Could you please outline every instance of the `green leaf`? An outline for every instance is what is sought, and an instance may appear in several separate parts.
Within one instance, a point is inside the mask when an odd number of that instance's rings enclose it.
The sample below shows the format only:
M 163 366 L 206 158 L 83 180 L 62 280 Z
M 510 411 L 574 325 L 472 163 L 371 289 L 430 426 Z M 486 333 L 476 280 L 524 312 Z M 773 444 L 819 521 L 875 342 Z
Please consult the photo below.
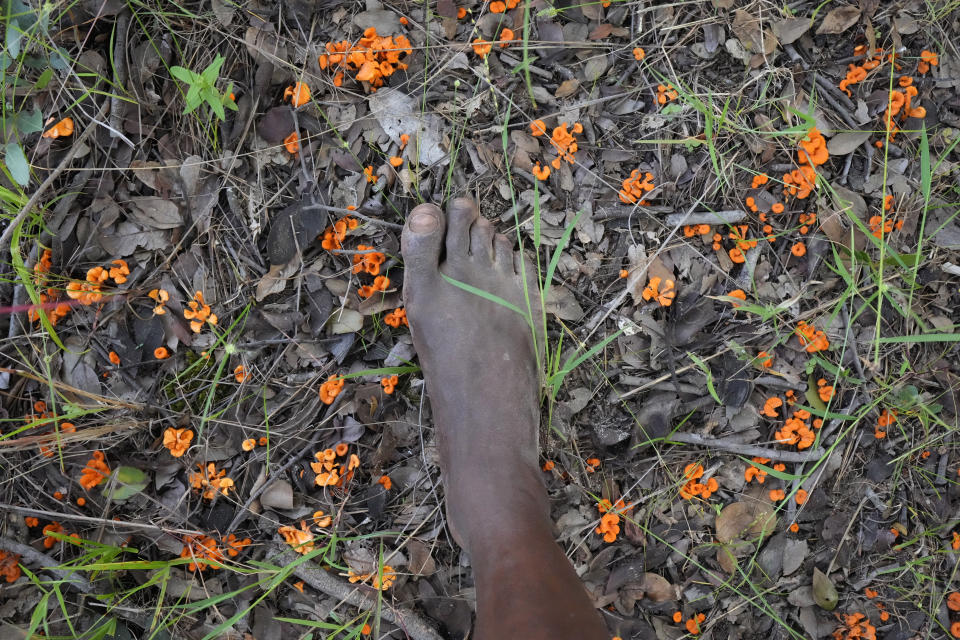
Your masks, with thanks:
M 18 57 L 20 53 L 20 41 L 23 35 L 19 28 L 17 21 L 13 20 L 9 20 L 7 24 L 5 41 L 7 50 L 12 57 Z
M 38 78 L 34 85 L 35 90 L 40 90 L 44 89 L 53 77 L 53 69 L 48 67 L 48 68 L 44 70 Z
M 220 95 L 213 87 L 202 90 L 205 100 L 210 106 L 214 113 L 221 121 L 225 119 L 225 112 L 224 107 L 220 99 Z
M 836 589 L 830 578 L 816 567 L 813 572 L 812 583 L 813 596 L 816 604 L 826 611 L 831 611 L 836 608 L 838 601 L 838 594 Z
M 225 59 L 222 55 L 218 54 L 212 63 L 205 68 L 201 75 L 207 86 L 213 86 L 215 83 L 219 74 L 221 67 Z
M 691 352 L 688 352 L 688 355 L 697 367 L 702 370 L 706 377 L 707 389 L 711 396 L 719 406 L 724 404 L 719 397 L 717 392 L 714 387 L 712 373 L 707 363 Z
M 172 66 L 169 71 L 173 77 L 187 84 L 193 85 L 197 84 L 199 78 L 197 74 L 190 70 L 179 66 Z
M 28 161 L 20 144 L 15 142 L 11 142 L 6 145 L 5 152 L 5 163 L 13 180 L 22 186 L 26 186 L 29 182 L 30 176 L 30 169 Z
M 24 111 L 17 113 L 15 120 L 15 126 L 18 132 L 22 134 L 28 134 L 42 131 L 43 127 L 42 112 L 38 109 L 34 109 L 32 113 Z
M 108 481 L 103 491 L 103 495 L 109 499 L 118 502 L 126 500 L 143 490 L 149 482 L 149 478 L 145 472 L 137 468 L 128 466 L 121 466 L 114 471 L 112 479 Z
M 184 113 L 187 114 L 196 109 L 202 102 L 201 94 L 199 85 L 192 85 L 185 96 L 185 109 Z
M 557 244 L 547 268 L 546 274 L 542 286 L 542 292 L 543 300 L 545 301 L 550 288 L 552 284 L 553 275 L 555 271 L 563 250 L 565 249 L 578 222 L 583 213 L 583 208 L 576 213 L 572 222 L 568 225 Z

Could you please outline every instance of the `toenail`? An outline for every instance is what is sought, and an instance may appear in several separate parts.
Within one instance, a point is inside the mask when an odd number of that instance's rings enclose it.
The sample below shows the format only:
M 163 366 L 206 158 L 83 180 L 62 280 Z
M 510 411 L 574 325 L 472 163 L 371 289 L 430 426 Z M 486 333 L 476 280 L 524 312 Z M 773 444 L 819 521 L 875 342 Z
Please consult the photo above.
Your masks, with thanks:
M 417 233 L 428 233 L 433 231 L 437 228 L 438 222 L 437 218 L 429 213 L 422 212 L 412 213 L 409 222 L 409 226 L 411 230 Z

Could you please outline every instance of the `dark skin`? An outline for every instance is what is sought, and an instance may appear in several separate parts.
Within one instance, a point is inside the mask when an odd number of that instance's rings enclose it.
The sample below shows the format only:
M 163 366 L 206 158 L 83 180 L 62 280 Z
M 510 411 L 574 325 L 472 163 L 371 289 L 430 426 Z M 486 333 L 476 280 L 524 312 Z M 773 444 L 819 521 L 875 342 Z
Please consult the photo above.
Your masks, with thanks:
M 527 308 L 513 243 L 494 229 L 469 199 L 456 199 L 445 214 L 433 204 L 420 205 L 411 211 L 401 237 L 405 269 L 404 298 L 413 339 L 423 370 L 436 424 L 449 525 L 457 542 L 469 553 L 474 570 L 477 594 L 477 636 L 478 640 L 547 639 L 609 640 L 609 634 L 569 561 L 553 538 L 547 496 L 538 465 L 539 378 L 533 330 L 518 313 L 443 280 L 441 273 L 507 300 L 522 309 Z

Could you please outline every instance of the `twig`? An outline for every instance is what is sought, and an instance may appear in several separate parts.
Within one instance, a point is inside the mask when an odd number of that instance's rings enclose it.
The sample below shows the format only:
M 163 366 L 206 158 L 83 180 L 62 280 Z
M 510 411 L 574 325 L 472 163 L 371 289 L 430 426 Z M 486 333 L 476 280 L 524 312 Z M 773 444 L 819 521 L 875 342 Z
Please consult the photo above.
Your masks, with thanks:
M 110 134 L 111 138 L 121 137 L 132 147 L 131 141 L 122 135 L 122 117 L 123 111 L 121 98 L 118 91 L 125 86 L 127 79 L 127 35 L 131 17 L 129 9 L 125 9 L 117 16 L 115 33 L 116 37 L 114 49 L 114 60 L 115 70 L 114 81 L 117 89 L 110 98 Z
M 403 229 L 403 225 L 389 222 L 367 216 L 355 210 L 340 208 L 327 205 L 323 205 L 318 203 L 314 203 L 303 207 L 303 210 L 318 209 L 330 212 L 353 216 L 374 224 L 399 230 Z
M 18 555 L 34 564 L 38 565 L 44 569 L 49 571 L 65 582 L 70 584 L 83 593 L 96 593 L 95 589 L 91 583 L 74 572 L 56 568 L 58 564 L 53 558 L 36 550 L 32 547 L 0 536 L 0 548 Z
M 58 165 L 39 186 L 24 206 L 10 222 L 0 237 L 0 250 L 6 247 L 9 242 L 14 230 L 21 224 L 28 213 L 32 211 L 46 191 L 66 168 L 74 158 L 85 146 L 85 142 L 96 129 L 95 123 L 91 122 L 77 138 L 73 143 L 70 149 Z M 109 101 L 105 101 L 94 120 L 102 119 L 109 109 Z
M 802 463 L 821 458 L 826 452 L 821 448 L 801 452 L 784 451 L 726 440 L 722 438 L 710 438 L 690 433 L 675 433 L 668 437 L 669 441 L 676 442 L 736 453 L 746 456 L 768 458 L 785 462 Z
M 0 511 L 9 511 L 36 516 L 53 520 L 63 520 L 81 522 L 94 525 L 114 527 L 122 529 L 137 529 L 146 531 L 180 535 L 199 535 L 205 533 L 201 531 L 175 528 L 167 528 L 145 523 L 109 519 L 66 513 L 62 513 L 3 503 L 0 503 Z
M 285 566 L 294 565 L 293 574 L 314 588 L 330 596 L 335 597 L 350 605 L 366 611 L 378 612 L 381 618 L 398 626 L 413 640 L 441 640 L 442 636 L 413 611 L 394 609 L 379 606 L 376 600 L 360 592 L 357 588 L 343 580 L 327 572 L 299 559 L 296 553 L 288 549 L 283 549 L 279 556 L 280 564 Z
M 732 224 L 740 221 L 746 218 L 746 212 L 742 210 L 726 210 L 724 211 L 716 211 L 696 212 L 688 214 L 680 213 L 676 213 L 666 216 L 665 221 L 666 225 L 670 226 L 681 225 L 695 225 L 704 224 L 715 225 Z

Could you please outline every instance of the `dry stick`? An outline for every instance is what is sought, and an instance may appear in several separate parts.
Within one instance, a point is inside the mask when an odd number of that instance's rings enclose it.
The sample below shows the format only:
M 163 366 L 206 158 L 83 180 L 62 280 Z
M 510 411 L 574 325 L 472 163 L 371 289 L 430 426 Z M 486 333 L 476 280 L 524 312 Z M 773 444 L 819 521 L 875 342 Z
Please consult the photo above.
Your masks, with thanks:
M 665 219 L 666 226 L 692 225 L 707 224 L 712 225 L 731 224 L 742 221 L 746 216 L 746 212 L 742 210 L 725 210 L 723 211 L 716 211 L 694 212 L 689 214 L 679 213 L 669 214 Z
M 0 237 L 0 250 L 6 247 L 10 240 L 14 229 L 20 225 L 28 214 L 37 204 L 43 195 L 85 145 L 85 141 L 95 130 L 94 122 L 91 122 L 77 138 L 67 153 L 53 172 L 51 172 L 35 191 L 26 204 L 10 222 Z M 109 101 L 105 101 L 93 121 L 104 118 L 109 108 Z
M 400 627 L 412 640 L 441 640 L 441 636 L 418 615 L 410 610 L 403 611 L 379 607 L 376 600 L 358 591 L 356 587 L 307 562 L 302 562 L 296 553 L 288 549 L 283 549 L 279 555 L 280 565 L 287 566 L 297 563 L 292 573 L 311 586 L 327 595 L 338 598 L 342 601 L 361 610 L 378 611 L 381 618 Z
M 745 456 L 762 457 L 794 463 L 802 463 L 818 459 L 826 453 L 822 448 L 801 452 L 781 451 L 764 447 L 726 440 L 722 438 L 708 438 L 697 434 L 687 433 L 675 433 L 667 437 L 668 441 L 677 442 L 741 454 Z
M 84 593 L 97 593 L 92 584 L 73 571 L 67 571 L 56 568 L 58 564 L 53 558 L 36 550 L 32 547 L 0 536 L 0 548 L 18 555 L 27 560 L 38 565 Z
M 371 223 L 389 228 L 398 229 L 403 229 L 403 225 L 389 222 L 367 216 L 355 210 L 336 207 L 315 203 L 303 207 L 304 210 L 317 209 L 335 213 L 340 213 L 356 217 Z
M 67 513 L 62 513 L 3 503 L 0 503 L 0 511 L 9 511 L 47 518 L 51 520 L 63 520 L 87 523 L 92 525 L 116 527 L 122 529 L 136 529 L 153 532 L 182 535 L 203 535 L 203 531 L 174 528 L 167 528 L 145 523 L 107 519 Z

